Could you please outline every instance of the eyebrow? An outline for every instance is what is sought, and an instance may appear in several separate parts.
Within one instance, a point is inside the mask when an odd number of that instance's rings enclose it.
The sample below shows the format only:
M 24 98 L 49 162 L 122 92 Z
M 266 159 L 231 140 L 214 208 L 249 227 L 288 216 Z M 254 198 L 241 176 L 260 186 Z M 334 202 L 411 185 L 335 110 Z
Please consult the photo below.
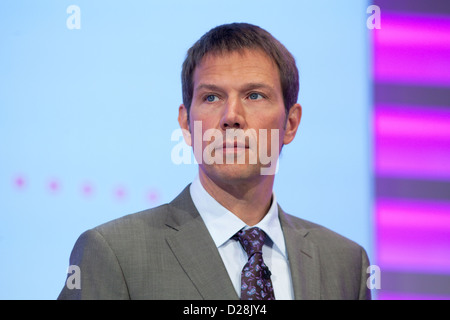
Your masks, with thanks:
M 243 85 L 240 89 L 240 91 L 248 91 L 258 89 L 265 89 L 273 92 L 274 90 L 275 89 L 267 84 L 258 82 L 253 82 L 255 83 L 247 83 Z M 199 84 L 195 89 L 195 91 L 203 90 L 218 91 L 223 91 L 223 89 L 219 86 L 212 84 Z
M 194 91 L 204 90 L 217 91 L 222 91 L 222 90 L 219 86 L 211 84 L 201 84 L 197 86 Z

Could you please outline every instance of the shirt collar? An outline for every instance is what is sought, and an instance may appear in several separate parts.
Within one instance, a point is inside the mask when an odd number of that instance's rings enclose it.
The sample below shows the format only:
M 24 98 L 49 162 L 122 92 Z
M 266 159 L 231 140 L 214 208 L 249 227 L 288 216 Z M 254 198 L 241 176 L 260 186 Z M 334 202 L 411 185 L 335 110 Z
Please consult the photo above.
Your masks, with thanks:
M 212 197 L 203 187 L 197 175 L 190 187 L 190 191 L 193 202 L 197 209 L 213 239 L 214 243 L 218 248 L 225 244 L 236 232 L 243 228 L 251 228 L 234 214 L 225 208 Z M 272 241 L 274 245 L 273 247 L 280 251 L 286 259 L 287 257 L 285 243 L 283 234 L 278 216 L 278 207 L 275 195 L 273 192 L 272 197 L 272 203 L 267 213 L 259 223 L 252 227 L 258 227 L 266 233 Z

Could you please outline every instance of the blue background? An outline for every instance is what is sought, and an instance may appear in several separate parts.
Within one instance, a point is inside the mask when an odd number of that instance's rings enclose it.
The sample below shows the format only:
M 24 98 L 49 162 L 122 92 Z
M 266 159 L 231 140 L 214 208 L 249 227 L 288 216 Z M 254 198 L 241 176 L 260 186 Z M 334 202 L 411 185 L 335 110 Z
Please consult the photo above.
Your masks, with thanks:
M 247 22 L 259 25 L 279 39 L 295 56 L 300 72 L 300 102 L 303 107 L 303 118 L 295 141 L 283 149 L 274 191 L 284 211 L 329 227 L 366 247 L 373 264 L 372 234 L 371 94 L 369 42 L 370 32 L 366 26 L 368 2 L 364 1 L 210 1 L 39 1 L 11 0 L 0 2 L 0 299 L 55 299 L 64 285 L 70 252 L 78 236 L 87 229 L 118 217 L 170 201 L 193 179 L 197 171 L 196 164 L 173 164 L 170 151 L 178 142 L 171 141 L 171 133 L 177 129 L 178 107 L 182 101 L 180 76 L 181 66 L 187 50 L 199 37 L 216 25 L 232 22 Z M 67 29 L 66 22 L 70 15 L 65 10 L 72 4 L 79 6 L 81 14 L 81 29 Z M 83 194 L 82 187 L 86 182 L 93 186 L 90 195 Z M 49 183 L 54 180 L 58 182 L 58 190 L 50 190 Z M 124 197 L 115 196 L 116 188 L 124 188 Z M 25 182 L 17 185 L 18 176 Z

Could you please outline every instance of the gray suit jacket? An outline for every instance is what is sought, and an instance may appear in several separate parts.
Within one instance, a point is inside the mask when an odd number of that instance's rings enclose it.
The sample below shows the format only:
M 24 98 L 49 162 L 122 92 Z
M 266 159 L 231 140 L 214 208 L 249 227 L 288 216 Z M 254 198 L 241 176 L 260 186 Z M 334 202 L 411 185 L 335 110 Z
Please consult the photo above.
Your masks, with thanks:
M 237 295 L 217 249 L 206 227 L 192 201 L 188 186 L 181 194 L 170 203 L 152 209 L 122 217 L 87 231 L 78 238 L 70 257 L 70 264 L 78 266 L 81 289 L 69 288 L 66 284 L 57 299 L 238 299 Z M 286 243 L 295 297 L 297 299 L 370 299 L 370 291 L 366 286 L 368 259 L 365 250 L 355 243 L 323 227 L 287 214 L 279 208 L 279 216 Z

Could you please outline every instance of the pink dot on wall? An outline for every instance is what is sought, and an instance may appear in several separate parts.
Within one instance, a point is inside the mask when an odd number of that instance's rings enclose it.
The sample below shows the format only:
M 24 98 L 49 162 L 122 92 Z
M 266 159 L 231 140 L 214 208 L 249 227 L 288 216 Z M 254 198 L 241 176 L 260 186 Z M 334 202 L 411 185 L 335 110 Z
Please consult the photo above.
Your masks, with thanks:
M 26 184 L 26 180 L 24 176 L 20 175 L 19 175 L 14 178 L 14 185 L 17 189 L 21 190 L 25 188 Z
M 126 197 L 126 189 L 122 186 L 118 186 L 114 191 L 114 196 L 116 200 L 120 200 L 121 201 L 125 199 Z
M 48 188 L 51 193 L 56 193 L 60 191 L 61 187 L 61 186 L 60 182 L 56 179 L 51 179 L 48 184 Z
M 82 185 L 81 189 L 82 195 L 85 197 L 91 197 L 93 194 L 94 190 L 93 186 L 90 182 L 86 182 Z
M 159 194 L 159 192 L 155 189 L 150 189 L 147 194 L 147 198 L 150 203 L 154 203 L 158 201 L 160 197 Z

